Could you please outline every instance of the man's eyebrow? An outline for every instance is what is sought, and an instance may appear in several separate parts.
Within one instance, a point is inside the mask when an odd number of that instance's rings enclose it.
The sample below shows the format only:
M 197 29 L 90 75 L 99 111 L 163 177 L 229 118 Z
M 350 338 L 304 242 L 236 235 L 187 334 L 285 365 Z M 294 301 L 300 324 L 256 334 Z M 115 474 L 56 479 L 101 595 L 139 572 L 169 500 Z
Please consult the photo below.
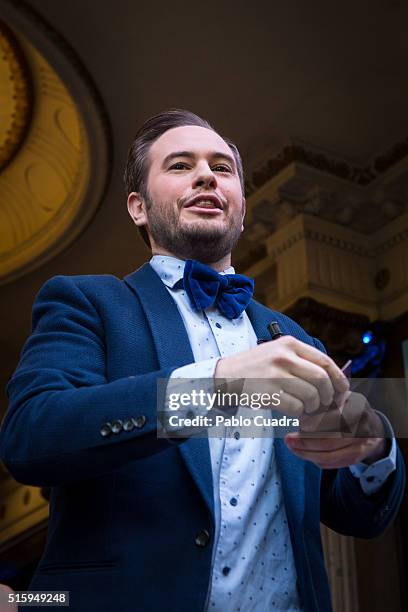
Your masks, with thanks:
M 163 167 L 167 165 L 172 159 L 180 157 L 186 157 L 190 159 L 195 159 L 195 154 L 190 151 L 180 151 L 178 152 L 173 152 L 166 156 L 163 162 Z M 215 152 L 217 151 L 211 153 L 210 158 L 221 158 L 228 161 L 233 167 L 235 170 L 236 166 L 234 157 L 222 152 Z

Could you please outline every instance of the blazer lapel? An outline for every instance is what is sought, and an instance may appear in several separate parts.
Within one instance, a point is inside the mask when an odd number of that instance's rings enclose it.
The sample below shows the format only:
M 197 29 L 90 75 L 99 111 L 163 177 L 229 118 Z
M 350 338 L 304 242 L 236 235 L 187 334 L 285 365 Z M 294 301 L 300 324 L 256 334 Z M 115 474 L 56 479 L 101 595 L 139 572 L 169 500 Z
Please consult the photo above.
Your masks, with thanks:
M 278 467 L 281 478 L 287 516 L 289 523 L 293 529 L 301 523 L 304 514 L 305 496 L 305 462 L 293 454 L 287 447 L 282 438 L 275 438 L 275 454 Z M 259 340 L 270 340 L 270 336 L 267 327 L 270 322 L 277 321 L 284 334 L 290 333 L 285 317 L 281 314 L 273 311 L 258 303 L 252 299 L 246 311 L 250 319 L 255 332 Z
M 159 362 L 160 368 L 179 367 L 195 361 L 193 355 L 186 330 L 176 305 L 160 278 L 149 264 L 145 264 L 137 271 L 125 277 L 124 281 L 138 296 L 145 315 L 149 325 Z
M 160 278 L 149 264 L 145 264 L 137 271 L 125 277 L 124 281 L 138 296 L 150 328 L 159 361 L 160 368 L 179 367 L 194 362 L 194 358 L 185 326 L 175 303 Z M 214 506 L 212 470 L 208 438 L 196 438 L 192 437 L 180 444 L 178 448 L 188 469 L 201 493 L 210 511 L 214 516 Z

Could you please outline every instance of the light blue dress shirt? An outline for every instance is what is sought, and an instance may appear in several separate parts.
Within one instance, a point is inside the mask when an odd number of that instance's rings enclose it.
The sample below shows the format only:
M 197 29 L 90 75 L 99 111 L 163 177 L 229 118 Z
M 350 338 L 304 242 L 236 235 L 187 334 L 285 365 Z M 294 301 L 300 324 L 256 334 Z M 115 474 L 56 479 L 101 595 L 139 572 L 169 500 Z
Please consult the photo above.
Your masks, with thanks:
M 215 612 L 261 612 L 274 609 L 292 611 L 301 609 L 296 583 L 296 571 L 282 492 L 281 481 L 275 458 L 273 436 L 250 438 L 241 436 L 238 428 L 225 427 L 222 437 L 208 437 L 213 475 L 215 518 L 215 542 L 213 550 L 213 567 L 206 609 Z M 185 262 L 173 257 L 156 255 L 149 261 L 175 301 L 187 331 L 195 361 L 173 371 L 169 385 L 180 379 L 212 379 L 218 359 L 255 347 L 258 339 L 245 312 L 237 319 L 229 320 L 215 308 L 199 311 L 193 310 L 184 289 L 171 289 L 183 275 Z M 352 473 L 359 479 L 365 493 L 371 493 L 378 489 L 392 469 L 392 456 L 371 465 L 360 464 L 352 467 Z M 234 269 L 230 267 L 222 273 L 234 273 Z M 238 414 L 246 409 L 240 408 Z M 395 455 L 395 439 L 393 445 Z

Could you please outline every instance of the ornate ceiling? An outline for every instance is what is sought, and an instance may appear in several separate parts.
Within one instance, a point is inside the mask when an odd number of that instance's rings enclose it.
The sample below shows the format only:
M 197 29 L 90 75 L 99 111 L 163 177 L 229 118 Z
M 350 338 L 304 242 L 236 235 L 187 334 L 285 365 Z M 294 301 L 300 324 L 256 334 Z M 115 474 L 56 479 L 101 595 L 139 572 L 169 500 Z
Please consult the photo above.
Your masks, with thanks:
M 32 103 L 32 90 L 30 76 L 24 56 L 15 36 L 5 23 L 0 20 L 0 125 L 0 171 L 7 165 L 16 153 L 26 133 L 31 119 Z
M 96 212 L 108 175 L 108 140 L 100 109 L 88 95 L 85 108 L 81 108 L 81 97 L 71 91 L 72 83 L 64 79 L 40 50 L 42 45 L 34 46 L 18 29 L 14 32 L 4 22 L 0 22 L 0 114 L 0 283 L 8 282 L 30 271 L 52 258 L 76 238 Z M 83 89 L 90 88 L 80 70 L 76 69 L 77 82 L 83 82 Z M 51 59 L 57 54 L 64 57 L 65 53 L 56 44 Z M 96 138 L 99 145 L 96 152 L 91 149 L 91 141 Z M 38 30 L 38 26 L 31 21 L 30 28 Z M 87 118 L 91 112 L 93 125 Z M 67 56 L 65 62 L 69 63 L 72 59 Z M 48 36 L 42 32 L 43 39 Z M 98 161 L 98 167 L 92 167 Z

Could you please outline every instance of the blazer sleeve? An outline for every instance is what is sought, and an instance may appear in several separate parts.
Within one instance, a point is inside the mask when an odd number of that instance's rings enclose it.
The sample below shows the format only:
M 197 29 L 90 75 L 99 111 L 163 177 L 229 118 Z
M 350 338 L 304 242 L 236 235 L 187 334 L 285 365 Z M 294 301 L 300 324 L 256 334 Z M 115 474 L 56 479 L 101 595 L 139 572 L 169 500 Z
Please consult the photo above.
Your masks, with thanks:
M 106 378 L 106 352 L 102 322 L 96 309 L 74 278 L 58 276 L 48 281 L 39 292 L 33 308 L 33 330 L 23 349 L 20 362 L 7 387 L 9 406 L 0 431 L 0 457 L 14 478 L 23 483 L 39 486 L 50 486 L 97 476 L 119 468 L 128 462 L 168 449 L 170 445 L 169 441 L 157 438 L 157 380 L 169 378 L 173 367 L 108 382 Z M 104 424 L 119 420 L 124 422 L 133 419 L 133 425 L 118 435 L 106 435 Z
M 394 519 L 404 495 L 405 485 L 405 467 L 401 452 L 397 447 L 397 456 L 396 469 L 387 479 L 378 491 L 370 496 L 365 494 L 358 479 L 353 475 L 348 467 L 335 470 L 322 470 L 320 498 L 321 520 L 325 525 L 339 533 L 346 535 L 363 538 L 371 538 L 380 535 Z M 318 339 L 313 339 L 314 346 L 326 353 L 322 343 Z
M 364 493 L 358 479 L 353 476 L 349 468 L 343 468 L 336 470 L 323 470 L 321 484 L 321 520 L 325 525 L 339 533 L 360 538 L 371 538 L 380 535 L 394 519 L 404 495 L 405 485 L 405 468 L 400 450 L 397 448 L 397 464 L 396 469 L 387 479 L 380 489 L 375 493 L 369 496 Z

